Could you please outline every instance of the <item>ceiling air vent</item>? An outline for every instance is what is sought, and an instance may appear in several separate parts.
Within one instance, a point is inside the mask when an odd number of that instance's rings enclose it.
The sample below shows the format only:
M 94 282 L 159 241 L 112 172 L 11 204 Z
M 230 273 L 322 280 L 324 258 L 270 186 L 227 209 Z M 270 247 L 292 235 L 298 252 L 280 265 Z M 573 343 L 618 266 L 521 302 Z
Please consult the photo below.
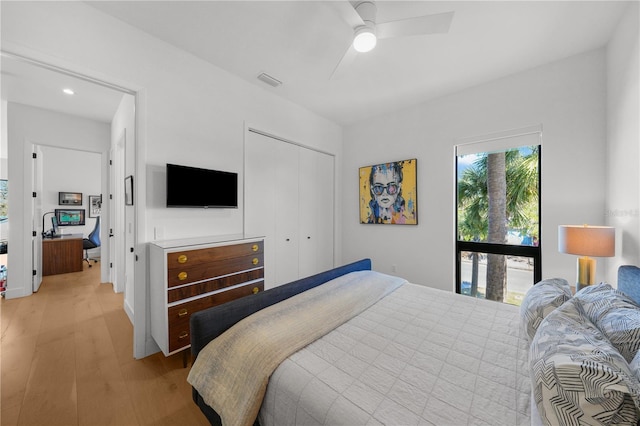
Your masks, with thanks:
M 277 87 L 281 85 L 283 83 L 282 82 L 263 72 L 263 73 L 259 74 L 257 78 L 267 84 L 273 87 Z

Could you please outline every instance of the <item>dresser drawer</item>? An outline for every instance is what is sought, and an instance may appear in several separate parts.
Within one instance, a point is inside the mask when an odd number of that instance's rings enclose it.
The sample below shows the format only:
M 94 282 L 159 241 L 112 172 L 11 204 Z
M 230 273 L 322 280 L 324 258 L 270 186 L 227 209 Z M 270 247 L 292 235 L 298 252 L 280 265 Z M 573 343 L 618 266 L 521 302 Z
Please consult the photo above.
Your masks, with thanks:
M 206 263 L 213 261 L 222 260 L 255 254 L 259 254 L 263 253 L 263 241 L 248 243 L 214 247 L 202 249 L 181 251 L 167 254 L 167 263 L 168 269 L 180 268 L 181 266 L 185 266 Z
M 168 308 L 168 315 L 169 353 L 178 350 L 190 344 L 189 321 L 190 317 L 193 313 L 210 307 L 215 306 L 246 296 L 251 295 L 258 291 L 263 291 L 264 287 L 264 280 L 260 282 L 246 285 L 221 292 L 195 300 Z
M 175 302 L 224 288 L 259 279 L 264 278 L 264 269 L 260 268 L 231 275 L 187 286 L 169 289 L 167 299 L 169 304 Z
M 186 263 L 173 268 L 168 268 L 168 287 L 172 287 L 231 274 L 263 266 L 263 253 L 254 253 L 245 256 L 219 260 L 209 261 L 205 263 Z

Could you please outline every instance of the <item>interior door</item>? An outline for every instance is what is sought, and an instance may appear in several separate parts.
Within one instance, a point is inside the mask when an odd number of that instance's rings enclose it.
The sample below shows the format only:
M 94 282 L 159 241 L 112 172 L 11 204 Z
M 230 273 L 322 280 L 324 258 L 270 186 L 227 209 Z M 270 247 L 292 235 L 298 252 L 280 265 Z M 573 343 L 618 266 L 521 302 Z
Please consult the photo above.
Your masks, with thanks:
M 318 165 L 320 153 L 307 149 L 299 148 L 299 221 L 300 225 L 299 240 L 299 273 L 300 277 L 304 277 L 312 275 L 318 272 L 317 259 L 318 253 L 317 249 L 318 235 L 318 221 L 321 215 L 328 213 L 322 205 L 318 203 L 317 194 L 318 186 L 324 184 L 318 181 Z
M 32 279 L 32 291 L 37 293 L 42 282 L 42 233 L 51 227 L 44 221 L 43 202 L 42 203 L 43 186 L 43 153 L 40 146 L 34 144 L 33 151 L 35 153 L 33 167 L 33 192 L 37 193 L 33 200 L 32 229 L 34 230 L 34 234 L 32 238 L 32 268 L 35 272 Z M 51 219 L 48 214 L 46 219 Z
M 309 276 L 333 268 L 334 218 L 334 156 L 308 149 L 300 148 L 300 177 L 299 198 L 300 242 L 299 259 L 300 277 Z
M 315 241 L 316 273 L 334 268 L 334 246 L 335 198 L 335 179 L 334 156 L 322 153 L 316 153 L 316 171 L 315 184 L 312 191 L 315 196 L 316 214 L 316 236 Z
M 299 163 L 298 156 L 300 147 L 284 142 L 279 142 L 276 147 L 275 168 L 275 179 L 273 183 L 277 189 L 275 194 L 276 210 L 276 233 L 275 237 L 276 261 L 276 286 L 299 279 L 299 192 Z
M 125 158 L 126 128 L 115 147 L 110 152 L 112 163 L 110 170 L 110 179 L 109 222 L 109 236 L 110 242 L 109 246 L 111 267 L 111 278 L 116 292 L 121 292 L 125 291 L 125 254 L 126 248 L 124 238 L 124 180 L 125 174 L 124 170 Z

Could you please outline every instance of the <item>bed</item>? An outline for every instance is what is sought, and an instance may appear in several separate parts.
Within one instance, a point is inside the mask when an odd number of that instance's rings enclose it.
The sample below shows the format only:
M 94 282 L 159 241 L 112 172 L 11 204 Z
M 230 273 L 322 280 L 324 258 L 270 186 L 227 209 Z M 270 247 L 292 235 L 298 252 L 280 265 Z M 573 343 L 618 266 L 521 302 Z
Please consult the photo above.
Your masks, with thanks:
M 515 425 L 544 424 L 577 424 L 557 411 L 548 401 L 566 395 L 563 383 L 539 384 L 548 379 L 536 366 L 552 364 L 557 353 L 549 349 L 550 336 L 558 325 L 555 311 L 564 312 L 573 298 L 565 280 L 547 280 L 526 296 L 521 308 L 432 289 L 372 271 L 370 259 L 357 262 L 195 314 L 191 318 L 192 353 L 195 361 L 188 378 L 193 387 L 193 399 L 212 424 L 238 425 L 333 424 Z M 637 397 L 633 373 L 628 373 L 617 388 L 603 390 L 608 396 L 596 406 L 606 405 L 608 420 L 637 419 Z M 637 272 L 629 281 L 640 283 Z M 603 410 L 593 410 L 596 417 L 602 415 Z M 621 397 L 612 402 L 611 393 Z

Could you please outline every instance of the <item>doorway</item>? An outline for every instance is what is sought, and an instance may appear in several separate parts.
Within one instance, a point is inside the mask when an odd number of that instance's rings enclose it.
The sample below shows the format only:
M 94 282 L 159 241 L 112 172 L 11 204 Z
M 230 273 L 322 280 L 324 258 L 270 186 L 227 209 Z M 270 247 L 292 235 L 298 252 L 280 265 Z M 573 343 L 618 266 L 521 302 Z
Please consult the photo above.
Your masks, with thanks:
M 116 291 L 118 280 L 112 270 L 124 271 L 127 256 L 135 256 L 125 249 L 125 235 L 136 236 L 135 208 L 126 209 L 115 202 L 115 215 L 109 215 L 110 207 L 120 180 L 114 174 L 112 167 L 125 160 L 127 173 L 133 174 L 135 167 L 135 114 L 136 92 L 35 60 L 3 51 L 1 55 L 3 72 L 2 93 L 3 106 L 10 110 L 7 114 L 4 146 L 8 146 L 3 163 L 8 165 L 4 171 L 14 188 L 25 190 L 9 193 L 9 247 L 8 259 L 9 277 L 7 298 L 29 296 L 33 291 L 33 265 L 39 262 L 38 253 L 34 253 L 36 229 L 44 227 L 41 213 L 36 214 L 36 205 L 29 200 L 37 181 L 32 154 L 35 146 L 53 146 L 70 150 L 98 152 L 101 158 L 99 171 L 101 184 L 98 193 L 82 195 L 102 195 L 102 225 L 105 229 L 101 254 L 106 273 L 102 274 L 101 281 L 113 283 Z M 102 121 L 109 129 L 106 142 L 100 146 L 81 140 L 70 138 L 68 128 L 55 119 L 56 115 L 64 118 L 78 116 L 85 120 Z M 111 147 L 116 146 L 125 133 L 129 136 L 123 158 L 110 158 Z M 76 96 L 59 100 L 62 88 L 76 87 Z M 127 309 L 126 301 L 124 308 L 133 324 L 133 309 Z M 117 224 L 112 217 L 120 214 L 126 219 Z M 129 306 L 133 306 L 133 290 L 124 297 L 130 299 Z M 134 277 L 133 265 L 130 272 L 118 275 Z M 120 291 L 126 292 L 127 286 L 123 284 Z M 31 115 L 27 119 L 24 114 L 27 109 Z M 125 234 L 124 223 L 130 224 Z M 111 246 L 115 255 L 111 256 Z

